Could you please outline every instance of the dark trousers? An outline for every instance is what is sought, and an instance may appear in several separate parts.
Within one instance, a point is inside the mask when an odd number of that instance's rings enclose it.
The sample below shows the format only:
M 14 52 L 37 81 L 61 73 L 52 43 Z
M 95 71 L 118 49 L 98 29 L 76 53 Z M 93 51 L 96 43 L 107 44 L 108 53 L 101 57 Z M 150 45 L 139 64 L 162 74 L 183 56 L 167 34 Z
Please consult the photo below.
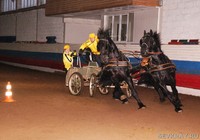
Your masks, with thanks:
M 100 67 L 101 67 L 101 62 L 100 55 L 98 55 L 92 54 L 93 60 L 93 61 L 97 62 Z

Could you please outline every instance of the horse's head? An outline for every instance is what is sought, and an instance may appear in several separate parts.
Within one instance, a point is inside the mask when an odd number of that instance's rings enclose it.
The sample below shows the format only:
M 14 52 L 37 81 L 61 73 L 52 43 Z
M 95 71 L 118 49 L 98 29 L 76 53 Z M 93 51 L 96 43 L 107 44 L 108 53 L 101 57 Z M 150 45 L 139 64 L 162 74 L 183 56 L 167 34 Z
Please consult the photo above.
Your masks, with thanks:
M 109 40 L 111 39 L 109 34 L 109 30 L 107 29 L 105 30 L 100 28 L 98 31 L 98 34 L 97 34 L 99 41 L 97 47 L 97 49 L 100 53 L 100 57 L 103 64 L 104 64 L 108 63 L 109 59 L 110 45 L 110 44 Z
M 122 55 L 114 42 L 111 38 L 110 35 L 110 30 L 108 29 L 102 30 L 104 29 L 99 29 L 99 30 L 97 35 L 99 40 L 97 47 L 97 49 L 100 53 L 100 57 L 103 64 L 107 64 L 109 61 L 110 60 L 123 60 L 125 59 L 124 55 Z
M 141 55 L 144 57 L 146 57 L 152 54 L 161 53 L 160 40 L 159 33 L 158 35 L 155 31 L 154 34 L 152 30 L 149 31 L 151 32 L 146 33 L 146 31 L 144 31 L 144 36 L 140 39 Z

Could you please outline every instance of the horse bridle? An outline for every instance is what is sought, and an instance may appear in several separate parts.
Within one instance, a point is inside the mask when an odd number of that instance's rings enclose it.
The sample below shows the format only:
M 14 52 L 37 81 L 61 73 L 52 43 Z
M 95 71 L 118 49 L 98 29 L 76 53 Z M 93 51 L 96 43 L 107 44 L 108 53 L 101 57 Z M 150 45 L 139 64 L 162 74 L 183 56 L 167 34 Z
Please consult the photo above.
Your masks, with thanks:
M 171 68 L 177 69 L 176 68 L 176 66 L 175 65 L 171 63 L 167 63 L 158 65 L 154 65 L 150 63 L 152 62 L 148 62 L 150 65 L 151 66 L 152 66 L 148 71 L 151 73 L 152 72 L 165 70 Z M 159 52 L 161 51 L 157 52 L 150 52 L 146 51 L 148 50 L 150 46 L 147 45 L 147 43 L 143 42 L 142 45 L 146 45 L 147 48 L 145 52 L 150 55 L 158 55 L 163 53 L 164 52 Z M 150 60 L 151 61 L 152 57 L 153 56 L 150 56 L 145 58 L 149 58 Z
M 144 45 L 148 48 L 144 51 L 148 54 L 151 55 L 158 55 L 164 53 L 159 51 L 160 52 L 150 52 L 148 51 L 150 47 L 147 43 L 144 42 L 140 45 L 143 46 Z
M 108 44 L 109 43 L 108 39 L 98 39 L 104 41 Z

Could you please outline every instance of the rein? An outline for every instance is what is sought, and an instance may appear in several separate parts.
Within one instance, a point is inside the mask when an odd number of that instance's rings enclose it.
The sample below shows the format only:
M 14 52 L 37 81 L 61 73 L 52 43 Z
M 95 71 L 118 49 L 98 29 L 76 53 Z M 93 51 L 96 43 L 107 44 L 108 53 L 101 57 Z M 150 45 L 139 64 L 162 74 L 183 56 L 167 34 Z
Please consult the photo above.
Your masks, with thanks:
M 111 61 L 113 60 L 109 61 L 109 63 L 104 67 L 125 67 L 130 66 L 130 63 L 127 61 Z
M 166 63 L 164 64 L 158 65 L 151 68 L 150 67 L 150 72 L 160 71 L 165 70 L 170 68 L 174 68 L 175 70 L 176 66 L 174 64 L 170 63 Z
M 108 62 L 105 66 L 106 67 L 131 67 L 131 66 L 130 62 L 126 61 L 120 61 L 116 59 L 112 59 L 109 61 Z M 108 39 L 100 39 L 98 40 L 105 41 L 107 44 L 109 42 Z
M 162 50 L 161 49 L 152 49 L 154 48 L 156 47 L 159 48 L 160 44 L 159 36 L 154 36 L 156 35 L 150 32 L 150 34 L 144 34 L 144 36 L 141 41 L 142 41 L 141 45 L 139 46 L 144 47 L 145 50 L 140 49 L 145 52 L 144 53 L 145 55 L 149 54 L 148 55 L 147 57 L 142 57 L 142 60 L 140 64 L 142 68 L 142 73 L 150 73 L 158 71 L 160 71 L 168 69 L 176 69 L 176 67 L 173 63 L 169 62 L 167 62 L 163 64 L 159 64 L 157 65 L 152 63 L 153 61 L 152 59 L 154 55 L 159 55 L 163 54 Z M 155 40 L 156 38 L 158 41 L 157 43 Z M 153 41 L 153 45 L 152 43 L 151 41 Z M 153 48 L 151 49 L 149 48 Z M 150 51 L 151 50 L 153 51 Z
M 147 57 L 142 58 L 144 59 L 144 63 L 142 60 L 143 63 L 140 64 L 143 65 L 141 64 L 149 65 L 150 66 L 149 70 L 150 74 L 152 72 L 165 70 L 171 68 L 176 68 L 176 66 L 174 64 L 170 63 L 166 63 L 158 65 L 155 65 L 151 63 L 152 59 L 151 60 L 151 56 Z M 162 52 L 148 52 L 148 54 L 153 55 L 159 55 L 164 53 Z
M 147 52 L 148 54 L 153 55 L 158 55 L 164 53 L 162 52 Z
M 152 63 L 151 57 L 143 57 L 142 61 L 141 61 L 140 65 L 144 67 L 147 66 L 149 66 L 146 71 L 151 73 L 152 72 L 160 71 L 172 68 L 176 69 L 176 66 L 172 63 L 166 63 L 158 65 L 152 64 L 151 61 Z
M 133 74 L 132 73 L 132 77 L 137 78 L 142 74 L 156 72 L 156 71 L 160 71 L 172 68 L 174 68 L 175 70 L 176 66 L 174 64 L 170 63 L 166 63 L 164 64 L 158 65 L 151 68 L 147 70 L 143 69 L 139 69 L 141 70 L 137 72 Z

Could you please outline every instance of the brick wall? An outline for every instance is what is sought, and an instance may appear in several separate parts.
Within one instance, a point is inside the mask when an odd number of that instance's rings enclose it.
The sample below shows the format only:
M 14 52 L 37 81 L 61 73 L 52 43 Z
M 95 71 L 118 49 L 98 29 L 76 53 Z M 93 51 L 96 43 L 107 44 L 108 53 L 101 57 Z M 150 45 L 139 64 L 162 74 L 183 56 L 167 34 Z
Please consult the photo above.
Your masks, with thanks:
M 40 41 L 44 41 L 46 40 L 46 36 L 56 36 L 56 41 L 60 43 L 63 43 L 64 41 L 63 36 L 64 38 L 64 25 L 63 18 L 59 17 L 49 17 L 45 16 L 45 11 L 44 9 L 40 9 L 38 12 L 38 29 L 37 40 Z
M 33 11 L 22 12 L 17 14 L 17 32 L 16 37 L 17 35 L 17 41 L 36 41 L 36 33 L 37 29 L 36 25 L 37 21 L 37 11 L 35 10 L 31 10 Z
M 4 15 L 0 16 L 0 36 L 15 36 L 16 28 L 16 16 L 13 14 L 9 14 L 11 15 Z
M 158 16 L 157 18 L 158 13 L 158 9 L 156 8 L 151 8 L 153 9 L 149 9 L 138 11 L 137 10 L 134 14 L 134 25 L 133 38 L 133 42 L 135 43 L 139 43 L 139 41 L 142 37 L 144 33 L 144 29 L 145 30 L 148 32 L 149 32 L 151 28 L 154 31 L 158 30 L 157 29 L 157 24 Z
M 1 15 L 0 18 L 0 36 L 15 36 L 17 37 L 17 41 L 35 41 L 46 42 L 46 36 L 56 36 L 56 41 L 60 43 L 63 43 L 64 25 L 63 19 L 60 17 L 46 17 L 45 14 L 45 10 L 43 9 L 38 9 L 40 10 L 35 10 L 23 12 L 18 13 L 14 14 Z
M 178 1 L 176 0 L 164 0 L 163 2 L 162 13 L 161 17 L 162 17 L 161 23 L 162 23 L 161 27 L 162 43 L 168 44 L 167 43 L 172 39 L 198 39 L 200 36 L 200 24 L 199 26 L 200 20 L 200 1 L 198 0 L 191 0 L 193 1 L 185 0 Z
M 98 30 L 101 26 L 101 20 L 93 19 L 87 19 L 71 18 L 66 18 L 64 19 L 65 25 L 65 42 L 72 44 L 81 44 L 87 40 L 88 38 L 89 33 L 94 33 L 96 34 Z

